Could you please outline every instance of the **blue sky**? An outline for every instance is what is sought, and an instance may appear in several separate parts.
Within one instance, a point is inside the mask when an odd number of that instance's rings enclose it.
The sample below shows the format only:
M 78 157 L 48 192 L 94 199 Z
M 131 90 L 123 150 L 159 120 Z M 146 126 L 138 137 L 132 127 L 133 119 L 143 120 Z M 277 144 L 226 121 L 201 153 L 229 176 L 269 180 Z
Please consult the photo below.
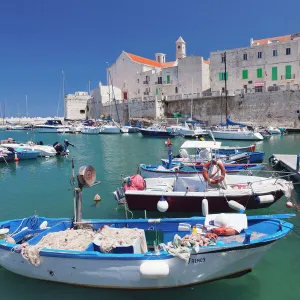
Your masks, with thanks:
M 106 62 L 113 63 L 122 50 L 153 59 L 155 51 L 167 53 L 167 60 L 175 60 L 175 41 L 180 35 L 187 41 L 187 55 L 201 55 L 208 59 L 210 51 L 247 46 L 251 37 L 255 39 L 283 35 L 300 31 L 299 18 L 300 0 L 291 0 L 286 3 L 278 0 L 254 0 L 250 1 L 230 0 L 225 1 L 175 0 L 146 0 L 11 0 L 0 2 L 0 98 L 1 108 L 6 102 L 6 112 L 8 116 L 17 115 L 18 107 L 21 114 L 25 116 L 25 95 L 28 94 L 28 110 L 30 116 L 52 116 L 56 115 L 59 98 L 61 99 L 59 115 L 63 115 L 62 104 L 62 71 L 64 71 L 66 80 L 65 93 L 72 93 L 79 90 L 87 90 L 89 80 L 93 89 L 99 81 L 106 84 Z

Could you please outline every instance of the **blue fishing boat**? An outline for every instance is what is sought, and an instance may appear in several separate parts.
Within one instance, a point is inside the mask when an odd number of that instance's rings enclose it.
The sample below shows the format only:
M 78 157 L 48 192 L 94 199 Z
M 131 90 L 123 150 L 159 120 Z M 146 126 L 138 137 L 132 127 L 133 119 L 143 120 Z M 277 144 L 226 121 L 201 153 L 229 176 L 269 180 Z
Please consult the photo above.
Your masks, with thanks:
M 248 217 L 244 214 L 221 214 L 202 217 L 167 219 L 98 220 L 82 218 L 82 189 L 93 185 L 95 181 L 94 173 L 90 166 L 83 166 L 77 175 L 78 187 L 74 188 L 74 218 L 49 218 L 36 216 L 0 222 L 0 264 L 5 268 L 17 274 L 36 279 L 93 287 L 132 289 L 172 288 L 203 283 L 220 279 L 241 276 L 251 271 L 271 245 L 288 234 L 293 228 L 292 223 L 281 220 L 295 215 L 252 216 Z M 224 236 L 230 232 L 231 237 Z
M 24 160 L 35 159 L 39 156 L 40 152 L 38 151 L 31 150 L 20 148 L 18 148 L 14 149 L 9 147 L 2 150 L 1 149 L 0 156 L 0 162 L 4 162 L 16 160 Z

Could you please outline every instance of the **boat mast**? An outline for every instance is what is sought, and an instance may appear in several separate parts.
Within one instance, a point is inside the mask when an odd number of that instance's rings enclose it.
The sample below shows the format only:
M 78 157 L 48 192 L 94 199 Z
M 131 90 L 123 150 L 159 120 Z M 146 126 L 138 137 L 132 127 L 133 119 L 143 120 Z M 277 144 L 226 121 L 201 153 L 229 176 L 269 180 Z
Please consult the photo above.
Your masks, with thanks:
M 28 108 L 27 97 L 27 93 L 25 97 L 26 107 L 26 116 L 28 119 Z
M 226 107 L 225 105 L 226 119 L 226 123 L 228 129 L 227 119 L 228 115 L 227 117 L 228 113 L 227 102 L 227 70 L 226 55 L 226 50 L 224 53 L 225 72 L 225 103 Z
M 110 71 L 107 72 L 109 72 L 109 76 L 112 88 L 112 96 L 113 100 L 115 103 L 116 111 L 118 119 L 118 123 L 121 124 L 120 122 L 120 118 L 119 116 L 117 104 L 114 93 L 113 82 L 111 76 Z
M 64 111 L 64 115 L 63 115 L 65 118 L 65 103 L 64 96 L 65 92 L 64 87 L 65 80 L 64 79 L 64 73 L 62 70 L 62 95 L 63 103 Z

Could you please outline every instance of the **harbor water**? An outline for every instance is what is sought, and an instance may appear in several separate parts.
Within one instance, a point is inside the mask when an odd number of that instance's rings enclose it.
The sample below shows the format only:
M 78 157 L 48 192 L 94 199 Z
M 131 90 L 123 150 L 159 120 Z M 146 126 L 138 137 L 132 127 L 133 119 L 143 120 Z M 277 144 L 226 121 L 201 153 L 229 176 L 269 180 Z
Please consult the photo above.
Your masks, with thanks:
M 158 163 L 162 157 L 167 158 L 167 150 L 164 139 L 154 138 L 144 138 L 139 134 L 107 135 L 38 134 L 33 136 L 26 132 L 0 132 L 0 140 L 11 137 L 19 141 L 26 141 L 32 138 L 35 142 L 42 141 L 46 144 L 52 144 L 57 141 L 62 143 L 65 138 L 77 147 L 69 147 L 71 155 L 67 158 L 63 157 L 41 158 L 31 161 L 21 161 L 9 164 L 1 163 L 0 168 L 0 189 L 1 199 L 0 220 L 28 217 L 34 214 L 47 217 L 73 217 L 73 196 L 70 183 L 72 172 L 70 159 L 74 157 L 76 173 L 81 165 L 93 165 L 97 173 L 97 178 L 102 183 L 98 185 L 83 191 L 83 218 L 125 218 L 123 207 L 117 205 L 112 193 L 121 183 L 121 175 L 126 176 L 136 174 L 139 163 Z M 294 232 L 276 243 L 265 255 L 252 272 L 239 278 L 222 280 L 201 285 L 170 290 L 153 290 L 141 291 L 96 289 L 35 280 L 19 276 L 0 268 L 1 279 L 0 283 L 1 299 L 5 300 L 21 298 L 25 300 L 44 299 L 42 300 L 55 299 L 130 299 L 141 296 L 143 300 L 154 299 L 219 299 L 224 298 L 234 300 L 262 300 L 271 299 L 300 300 L 299 274 L 300 266 L 300 235 L 300 220 L 298 215 L 290 221 L 295 224 Z M 296 154 L 299 150 L 300 134 L 289 134 L 285 135 L 273 136 L 268 140 L 257 143 L 256 151 L 265 151 L 265 164 L 273 153 Z M 294 209 L 288 209 L 285 205 L 286 200 L 284 198 L 267 209 L 245 212 L 251 214 L 297 213 Z M 173 138 L 173 154 L 176 155 L 180 146 L 185 140 L 180 137 Z M 232 141 L 224 141 L 222 145 L 248 145 L 250 142 Z M 167 213 L 148 213 L 148 216 L 165 217 L 175 216 Z M 300 204 L 299 188 L 296 184 L 294 196 Z M 101 197 L 100 203 L 95 205 L 93 200 L 96 193 Z M 144 213 L 134 213 L 134 217 L 143 217 Z M 199 211 L 185 216 L 200 215 Z

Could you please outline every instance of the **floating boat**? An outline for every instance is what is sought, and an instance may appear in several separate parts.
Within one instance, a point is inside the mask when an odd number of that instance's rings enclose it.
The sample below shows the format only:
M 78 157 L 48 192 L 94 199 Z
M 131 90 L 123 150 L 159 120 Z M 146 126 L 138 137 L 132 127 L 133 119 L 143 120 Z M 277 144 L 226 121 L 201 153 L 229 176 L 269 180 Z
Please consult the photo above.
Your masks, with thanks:
M 154 124 L 146 128 L 142 128 L 140 129 L 140 133 L 145 137 L 172 137 L 174 136 L 172 132 L 168 132 L 166 129 L 166 127 L 158 124 Z
M 255 141 L 263 140 L 264 138 L 259 132 L 254 130 L 251 126 L 247 126 L 244 124 L 231 121 L 229 118 L 226 118 L 226 124 L 224 124 L 220 123 L 221 127 L 213 127 L 211 131 L 216 139 L 235 140 L 257 140 Z
M 88 165 L 80 169 L 78 176 L 78 188 L 74 188 L 75 199 L 74 208 L 74 219 L 62 218 L 46 218 L 37 216 L 0 222 L 0 263 L 4 268 L 17 274 L 32 278 L 91 287 L 137 289 L 172 288 L 211 281 L 224 278 L 236 277 L 250 272 L 274 242 L 286 236 L 293 228 L 293 224 L 281 220 L 295 215 L 253 216 L 248 217 L 244 214 L 235 214 L 207 215 L 203 217 L 168 219 L 98 220 L 81 219 L 82 200 L 81 191 L 84 186 L 91 186 L 95 180 L 93 172 Z M 233 232 L 231 237 L 221 235 L 221 230 Z M 215 230 L 219 235 L 213 234 Z
M 191 120 L 187 120 L 185 121 L 181 121 L 182 125 L 174 125 L 166 127 L 166 130 L 171 133 L 175 135 L 179 135 L 189 138 L 187 137 L 192 137 L 208 135 L 209 134 L 206 130 L 201 127 L 202 123 L 195 121 Z
M 222 212 L 230 212 L 234 210 L 230 204 L 232 200 L 241 205 L 241 209 L 255 209 L 268 207 L 276 202 L 285 194 L 289 197 L 293 187 L 292 182 L 279 178 L 268 178 L 256 176 L 238 175 L 226 175 L 224 181 L 217 184 L 213 184 L 207 181 L 205 177 L 199 173 L 197 177 L 168 177 L 144 178 L 139 175 L 136 175 L 126 179 L 123 188 L 119 188 L 118 193 L 114 193 L 116 199 L 120 204 L 126 201 L 127 205 L 130 210 L 144 210 L 157 211 L 157 205 L 162 196 L 168 204 L 168 212 L 192 212 L 197 213 L 201 212 L 202 206 L 202 202 L 207 199 L 211 213 Z M 135 184 L 136 179 L 143 183 L 145 184 Z
M 33 127 L 33 131 L 37 133 L 68 133 L 69 131 L 69 126 L 64 126 L 60 120 L 48 120 L 42 125 L 34 125 Z
M 81 128 L 81 133 L 84 134 L 99 134 L 100 132 L 100 127 L 96 126 L 85 126 Z
M 247 147 L 221 147 L 221 142 L 203 141 L 185 141 L 181 146 L 179 150 L 179 154 L 173 158 L 173 162 L 179 162 L 197 163 L 210 160 L 214 157 L 215 158 L 220 158 L 223 162 L 230 163 L 259 163 L 263 162 L 264 158 L 264 152 L 254 152 L 256 146 L 255 144 Z
M 123 126 L 123 128 L 127 128 L 128 129 L 128 133 L 138 133 L 140 130 L 142 124 L 140 121 L 139 123 L 134 126 L 133 126 L 129 123 L 128 123 Z
M 38 156 L 44 157 L 49 156 L 51 157 L 56 155 L 56 152 L 53 146 L 40 144 L 36 144 L 32 142 L 22 143 L 16 143 L 15 141 L 11 143 L 6 143 L 2 141 L 1 142 L 1 146 L 8 147 L 10 147 L 16 150 L 17 149 L 30 150 L 39 152 L 39 154 Z
M 16 160 L 22 160 L 35 159 L 38 157 L 39 153 L 38 151 L 31 150 L 27 150 L 20 148 L 12 149 L 14 148 L 0 148 L 0 162 L 4 162 Z
M 203 162 L 195 163 L 190 163 L 186 162 L 182 163 L 174 162 L 172 161 L 171 167 L 166 166 L 168 163 L 165 161 L 160 164 L 140 164 L 139 167 L 140 175 L 145 178 L 168 177 L 182 176 L 187 177 L 198 177 L 199 173 L 202 172 L 205 164 Z M 265 166 L 261 164 L 254 164 L 248 163 L 250 164 L 225 163 L 224 166 L 227 173 L 236 173 L 242 171 L 247 171 L 260 170 Z
M 281 134 L 282 133 L 280 129 L 275 127 L 268 127 L 266 130 L 272 135 Z

